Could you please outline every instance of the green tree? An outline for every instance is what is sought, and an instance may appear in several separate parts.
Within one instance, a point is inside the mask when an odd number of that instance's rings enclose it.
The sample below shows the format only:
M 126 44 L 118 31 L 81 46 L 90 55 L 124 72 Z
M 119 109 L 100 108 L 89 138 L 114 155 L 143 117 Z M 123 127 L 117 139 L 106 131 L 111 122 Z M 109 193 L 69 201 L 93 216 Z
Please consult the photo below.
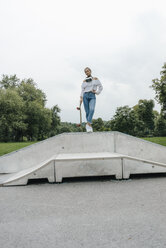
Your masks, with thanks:
M 44 92 L 36 87 L 36 85 L 33 79 L 25 79 L 23 80 L 22 80 L 17 89 L 17 90 L 19 94 L 22 98 L 24 102 L 24 112 L 26 116 L 25 122 L 27 125 L 26 135 L 29 141 L 30 140 L 40 140 L 48 137 L 51 129 L 52 119 L 51 110 L 47 109 L 45 106 L 46 100 L 46 96 Z
M 152 135 L 154 130 L 154 121 L 155 117 L 153 109 L 154 107 L 154 102 L 153 100 L 149 100 L 143 99 L 145 100 L 139 100 L 138 104 L 133 107 L 133 108 L 135 112 L 138 117 L 139 121 L 142 121 L 143 126 L 142 124 L 141 129 L 142 127 L 144 131 L 144 135 Z
M 6 142 L 12 140 L 18 141 L 22 140 L 24 132 L 25 132 L 27 128 L 27 124 L 25 123 L 25 119 L 26 117 L 23 111 L 24 107 L 24 103 L 22 99 L 15 90 L 12 90 L 9 88 L 5 89 L 0 89 L 0 140 Z
M 111 128 L 111 130 L 116 131 L 118 131 L 133 135 L 136 133 L 134 133 L 135 121 L 135 114 L 133 110 L 127 105 L 126 106 L 120 107 L 118 107 L 115 113 L 115 114 L 111 120 L 110 124 Z
M 126 105 L 122 107 L 118 107 L 113 117 L 106 126 L 110 126 L 111 130 L 114 131 L 118 131 L 126 133 L 131 135 L 138 136 L 143 136 L 143 128 L 144 124 L 142 120 L 139 120 L 138 116 L 134 110 L 127 105 Z
M 105 121 L 104 124 L 104 131 L 111 131 L 111 120 L 107 121 Z
M 157 101 L 161 106 L 161 112 L 165 114 L 166 114 L 166 64 L 165 62 L 160 73 L 161 76 L 159 80 L 158 78 L 152 80 L 152 85 L 150 86 L 155 92 L 155 98 Z
M 40 140 L 48 137 L 48 134 L 51 128 L 52 119 L 51 118 L 51 112 L 49 109 L 43 108 L 37 101 L 34 101 L 26 103 L 26 107 L 25 111 L 26 117 L 25 122 L 27 125 L 26 136 L 28 139 L 29 140 Z
M 32 80 L 34 79 L 25 79 L 21 81 L 17 88 L 19 94 L 22 98 L 25 103 L 27 103 L 35 101 L 39 103 L 40 105 L 44 107 L 46 103 L 46 97 L 45 93 L 41 90 L 37 88 L 36 83 Z
M 159 115 L 156 121 L 155 128 L 155 136 L 166 136 L 166 119 L 161 115 Z
M 96 131 L 104 131 L 104 123 L 102 119 L 103 118 L 99 118 L 97 119 L 93 119 L 92 122 L 93 130 Z
M 58 128 L 60 125 L 60 118 L 59 114 L 61 110 L 60 109 L 58 106 L 59 105 L 56 105 L 52 107 L 51 110 L 51 114 L 52 120 L 51 127 L 50 136 L 55 136 L 53 135 L 57 134 L 59 129 Z
M 66 126 L 60 126 L 59 129 L 58 133 L 71 132 L 71 131 L 70 127 Z
M 58 114 L 60 110 L 57 104 L 52 109 L 46 108 L 46 95 L 42 90 L 38 89 L 36 84 L 32 78 L 20 80 L 15 75 L 11 76 L 3 75 L 0 84 L 1 97 L 0 116 L 0 127 L 1 125 L 0 138 L 2 140 L 19 140 L 25 137 L 29 140 L 39 140 L 44 139 L 50 136 L 52 131 L 56 132 L 57 127 L 60 122 L 60 118 Z
M 2 80 L 0 82 L 0 88 L 3 89 L 10 89 L 8 88 L 12 89 L 16 89 L 14 88 L 18 87 L 19 83 L 20 83 L 20 79 L 18 79 L 16 75 L 10 75 L 12 76 L 4 75 L 3 73 L 2 78 Z

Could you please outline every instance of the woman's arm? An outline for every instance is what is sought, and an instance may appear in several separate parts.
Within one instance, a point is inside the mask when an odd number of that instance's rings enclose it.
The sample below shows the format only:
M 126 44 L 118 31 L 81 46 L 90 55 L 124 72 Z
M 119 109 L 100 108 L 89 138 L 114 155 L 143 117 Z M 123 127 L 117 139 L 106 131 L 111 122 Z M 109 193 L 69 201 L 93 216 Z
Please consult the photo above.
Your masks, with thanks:
M 82 103 L 83 99 L 84 87 L 85 89 L 84 84 L 85 80 L 84 80 L 81 86 L 81 90 L 80 99 L 80 105 Z
M 103 87 L 101 83 L 97 77 L 93 78 L 97 81 L 96 84 L 98 88 L 98 90 L 93 92 L 98 95 L 99 95 L 103 89 Z

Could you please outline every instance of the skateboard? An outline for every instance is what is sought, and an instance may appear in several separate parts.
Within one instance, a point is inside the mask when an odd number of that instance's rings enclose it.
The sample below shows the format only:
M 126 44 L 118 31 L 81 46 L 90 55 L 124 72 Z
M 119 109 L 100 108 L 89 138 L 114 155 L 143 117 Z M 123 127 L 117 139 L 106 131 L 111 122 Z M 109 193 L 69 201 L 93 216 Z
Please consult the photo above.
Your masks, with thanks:
M 81 111 L 80 112 L 80 123 L 76 125 L 79 127 L 82 125 L 82 118 L 81 107 L 81 103 L 78 108 L 77 106 L 77 110 Z

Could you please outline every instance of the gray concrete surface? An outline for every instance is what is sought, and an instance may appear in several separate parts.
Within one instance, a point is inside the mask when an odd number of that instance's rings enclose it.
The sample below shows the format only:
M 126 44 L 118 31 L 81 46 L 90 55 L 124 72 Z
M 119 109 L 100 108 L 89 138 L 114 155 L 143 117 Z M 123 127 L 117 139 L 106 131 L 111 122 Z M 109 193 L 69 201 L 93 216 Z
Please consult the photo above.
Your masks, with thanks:
M 80 132 L 76 132 L 74 133 L 64 133 L 56 135 L 55 136 L 42 141 L 23 148 L 17 151 L 1 156 L 0 157 L 0 173 L 11 173 L 18 172 L 24 169 L 30 168 L 39 164 L 53 156 L 63 153 L 96 152 L 114 152 L 114 132 L 96 132 L 92 133 Z
M 0 186 L 10 186 L 27 185 L 29 179 L 41 179 L 46 178 L 51 183 L 55 182 L 55 169 L 54 160 L 51 159 L 31 168 L 26 169 L 19 172 L 7 174 L 0 174 Z
M 93 175 L 116 175 L 117 179 L 124 177 L 125 178 L 129 178 L 130 174 L 147 173 L 166 172 L 166 147 L 115 131 L 111 131 L 109 132 L 100 132 L 88 133 L 84 132 L 72 133 L 64 133 L 45 140 L 6 155 L 0 157 L 0 185 L 25 185 L 29 178 L 48 178 L 50 182 L 55 181 L 54 171 L 56 175 L 56 182 L 61 182 L 63 177 L 69 177 Z M 104 161 L 101 165 L 101 161 L 94 160 L 89 162 L 89 159 L 93 159 L 94 154 L 97 154 L 98 159 L 105 159 L 105 153 L 108 154 L 122 154 L 124 159 L 126 156 L 138 161 L 119 160 L 119 163 L 111 158 L 111 161 Z M 51 169 L 45 167 L 45 161 L 52 162 L 52 157 L 60 157 L 56 167 L 51 166 Z M 9 174 L 8 180 L 4 182 L 4 175 L 5 173 Z M 80 160 L 86 160 L 85 163 Z
M 50 182 L 62 182 L 63 178 L 67 178 L 91 176 L 102 176 L 115 175 L 116 179 L 129 179 L 130 175 L 139 174 L 162 173 L 166 173 L 166 164 L 143 159 L 138 158 L 116 153 L 103 152 L 101 153 L 63 153 L 57 155 L 50 158 L 50 159 L 30 168 L 22 170 L 19 172 L 14 173 L 10 173 L 6 175 L 0 173 L 0 186 L 9 186 L 26 185 L 29 179 L 41 179 L 46 178 Z
M 63 153 L 85 153 L 108 152 L 114 152 L 130 156 L 162 163 L 166 163 L 166 147 L 138 138 L 122 133 L 115 131 L 110 131 L 106 132 L 96 132 L 90 133 L 82 132 L 70 133 L 66 133 L 60 134 L 45 140 L 26 147 L 14 152 L 5 155 L 0 157 L 0 174 L 7 173 L 13 173 L 36 166 L 44 161 L 49 159 L 53 156 Z
M 0 188 L 0 248 L 43 248 L 47 247 L 52 248 L 80 248 L 84 247 L 89 248 L 95 247 L 108 248 L 162 248 L 166 247 L 166 176 L 152 176 L 118 181 L 110 178 L 104 179 L 88 179 L 84 181 L 79 180 L 75 181 L 68 181 L 61 184 L 33 184 L 25 186 L 3 187 Z
M 114 136 L 115 142 L 115 148 L 116 152 L 122 154 L 147 160 L 149 160 L 162 163 L 166 163 L 166 147 L 146 140 L 129 135 L 119 132 L 115 132 Z

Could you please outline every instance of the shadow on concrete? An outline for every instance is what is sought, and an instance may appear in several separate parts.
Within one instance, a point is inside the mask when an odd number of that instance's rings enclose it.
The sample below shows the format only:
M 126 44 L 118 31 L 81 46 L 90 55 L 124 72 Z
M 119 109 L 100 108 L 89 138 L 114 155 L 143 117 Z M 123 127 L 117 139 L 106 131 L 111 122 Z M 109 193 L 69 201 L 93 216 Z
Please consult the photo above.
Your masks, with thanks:
M 33 185 L 33 184 L 37 185 L 38 184 L 42 184 L 49 183 L 48 180 L 48 178 L 42 178 L 38 179 L 29 179 L 28 181 L 28 185 Z
M 166 173 L 149 173 L 147 174 L 137 174 L 133 175 L 131 174 L 129 179 L 142 179 L 153 178 L 166 177 Z
M 63 178 L 63 179 L 62 183 L 68 183 L 83 182 L 95 182 L 100 181 L 98 182 L 107 181 L 111 181 L 109 180 L 116 181 L 121 181 L 134 180 L 145 179 L 150 178 L 148 179 L 157 178 L 162 178 L 166 177 L 166 173 L 150 173 L 148 174 L 140 174 L 130 175 L 130 178 L 128 179 L 116 179 L 115 176 L 95 176 L 81 177 L 67 178 Z M 49 183 L 47 178 L 44 178 L 40 179 L 29 179 L 28 181 L 28 185 L 32 185 L 43 184 Z M 61 184 L 61 183 L 50 183 L 53 184 Z

